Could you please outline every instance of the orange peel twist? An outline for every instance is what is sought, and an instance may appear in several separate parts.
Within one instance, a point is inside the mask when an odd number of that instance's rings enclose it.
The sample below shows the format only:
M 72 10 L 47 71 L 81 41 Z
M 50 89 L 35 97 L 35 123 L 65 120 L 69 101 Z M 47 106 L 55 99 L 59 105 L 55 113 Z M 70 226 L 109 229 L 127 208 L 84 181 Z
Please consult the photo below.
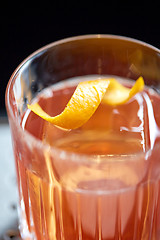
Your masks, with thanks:
M 139 77 L 135 83 L 132 88 L 125 87 L 113 78 L 99 79 L 88 81 L 80 82 L 77 87 L 67 105 L 63 111 L 58 115 L 53 117 L 49 115 L 42 109 L 38 103 L 35 103 L 30 105 L 28 104 L 28 108 L 40 117 L 58 127 L 65 129 L 75 129 L 80 127 L 89 120 L 99 106 L 101 102 L 114 106 L 115 105 L 120 105 L 125 103 L 131 99 L 135 94 L 143 90 L 144 86 L 144 81 L 142 77 Z

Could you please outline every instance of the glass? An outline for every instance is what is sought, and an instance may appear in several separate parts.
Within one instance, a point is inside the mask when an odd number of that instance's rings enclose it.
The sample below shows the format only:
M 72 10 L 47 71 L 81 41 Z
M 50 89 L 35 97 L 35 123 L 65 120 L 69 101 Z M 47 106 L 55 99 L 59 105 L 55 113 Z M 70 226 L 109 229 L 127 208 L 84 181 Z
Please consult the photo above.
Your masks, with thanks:
M 128 240 L 137 239 L 160 239 L 160 184 L 159 180 L 160 174 L 160 149 L 157 144 L 151 152 L 141 153 L 131 156 L 116 157 L 112 156 L 93 156 L 69 152 L 43 143 L 23 129 L 21 125 L 27 107 L 27 103 L 37 96 L 43 89 L 63 80 L 79 76 L 92 75 L 114 75 L 135 80 L 141 75 L 145 79 L 145 84 L 155 89 L 158 93 L 160 89 L 160 51 L 147 44 L 133 39 L 110 35 L 88 35 L 65 39 L 52 43 L 35 52 L 20 64 L 11 77 L 6 92 L 6 103 L 12 137 L 17 174 L 19 193 L 19 220 L 22 239 L 78 240 L 109 239 L 123 239 Z M 114 184 L 114 180 L 118 178 L 127 182 L 126 186 Z

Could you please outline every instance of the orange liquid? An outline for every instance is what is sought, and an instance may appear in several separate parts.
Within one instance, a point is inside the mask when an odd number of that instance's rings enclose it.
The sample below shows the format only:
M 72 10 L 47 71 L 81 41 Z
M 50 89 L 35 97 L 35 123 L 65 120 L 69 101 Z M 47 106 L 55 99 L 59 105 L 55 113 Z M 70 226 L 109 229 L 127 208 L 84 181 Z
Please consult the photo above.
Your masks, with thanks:
M 24 239 L 75 240 L 120 240 L 149 240 L 160 239 L 160 184 L 159 179 L 160 173 L 159 158 L 160 150 L 154 146 L 159 143 L 160 109 L 159 111 L 160 98 L 158 95 L 150 93 L 147 89 L 146 92 L 137 94 L 129 103 L 118 107 L 112 107 L 101 104 L 91 119 L 83 126 L 79 129 L 70 131 L 64 131 L 46 122 L 30 112 L 26 112 L 22 124 L 24 128 L 37 138 L 49 145 L 67 151 L 63 156 L 58 153 L 52 158 L 47 152 L 38 151 L 34 146 L 26 147 L 21 157 L 17 156 L 17 168 L 19 179 L 20 201 L 22 210 L 21 215 L 21 234 Z M 55 91 L 50 96 L 44 98 L 42 94 L 37 99 L 44 110 L 53 116 L 61 112 L 70 98 L 75 88 L 76 87 L 66 87 Z M 82 162 L 76 160 L 70 153 L 78 153 L 83 155 L 80 158 Z M 147 155 L 145 155 L 149 149 L 153 150 Z M 23 230 L 28 228 L 27 232 Z

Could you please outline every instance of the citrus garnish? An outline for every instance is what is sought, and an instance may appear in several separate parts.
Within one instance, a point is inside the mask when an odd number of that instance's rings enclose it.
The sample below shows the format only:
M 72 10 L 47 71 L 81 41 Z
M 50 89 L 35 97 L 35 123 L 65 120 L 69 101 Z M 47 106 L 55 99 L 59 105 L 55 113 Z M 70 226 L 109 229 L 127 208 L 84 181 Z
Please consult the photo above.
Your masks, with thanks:
M 59 115 L 52 117 L 42 110 L 42 109 L 37 102 L 31 105 L 27 105 L 29 109 L 42 118 L 47 121 L 61 128 L 68 129 L 75 129 L 81 126 L 90 119 L 98 107 L 102 100 L 105 104 L 114 105 L 118 105 L 123 104 L 129 100 L 137 93 L 143 90 L 144 84 L 143 78 L 139 77 L 134 86 L 130 89 L 122 85 L 113 78 L 103 79 L 96 79 L 96 80 L 80 82 L 77 87 L 67 105 L 63 111 Z

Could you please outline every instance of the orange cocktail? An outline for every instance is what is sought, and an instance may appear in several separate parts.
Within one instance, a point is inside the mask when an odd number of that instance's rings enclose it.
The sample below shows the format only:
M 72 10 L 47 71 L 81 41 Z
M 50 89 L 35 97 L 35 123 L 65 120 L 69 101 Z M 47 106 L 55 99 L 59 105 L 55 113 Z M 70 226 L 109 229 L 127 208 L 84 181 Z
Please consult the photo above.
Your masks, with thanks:
M 20 201 L 20 227 L 22 239 L 35 239 L 72 240 L 79 239 L 86 240 L 137 239 L 159 239 L 160 229 L 160 188 L 159 184 L 160 172 L 160 152 L 159 148 L 160 140 L 160 112 L 159 108 L 160 98 L 158 91 L 159 76 L 158 63 L 159 59 L 158 50 L 150 46 L 125 38 L 98 35 L 73 38 L 49 45 L 31 56 L 12 77 L 12 82 L 8 85 L 7 104 L 12 133 L 14 153 L 16 161 Z M 143 91 L 139 92 L 125 103 L 117 106 L 112 106 L 101 102 L 94 114 L 88 121 L 78 128 L 71 130 L 66 130 L 59 128 L 37 116 L 27 108 L 26 103 L 37 102 L 49 115 L 54 116 L 62 112 L 72 95 L 78 83 L 94 79 L 114 76 L 116 80 L 126 87 L 131 88 L 140 73 L 144 78 L 146 85 Z M 145 69 L 144 61 L 149 62 Z M 154 64 L 149 61 L 156 59 Z

